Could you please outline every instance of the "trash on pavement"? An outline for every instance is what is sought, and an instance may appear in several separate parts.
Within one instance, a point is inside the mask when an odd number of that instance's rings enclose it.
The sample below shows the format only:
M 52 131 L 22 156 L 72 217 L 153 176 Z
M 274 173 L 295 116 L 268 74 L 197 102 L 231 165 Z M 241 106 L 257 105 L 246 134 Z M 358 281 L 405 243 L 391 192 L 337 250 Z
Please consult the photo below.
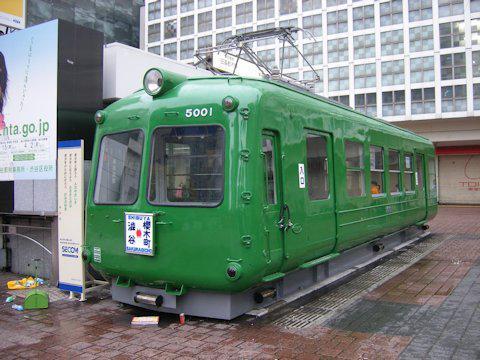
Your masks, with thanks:
M 159 316 L 142 316 L 138 317 L 133 317 L 132 322 L 131 320 L 131 325 L 158 325 L 159 321 Z
M 13 304 L 12 307 L 12 309 L 14 309 L 18 311 L 23 311 L 24 309 L 22 305 Z
M 29 278 L 24 278 L 20 280 L 16 280 L 8 281 L 7 284 L 7 288 L 10 290 L 16 290 L 31 289 L 35 288 L 40 284 L 37 278 L 36 280 L 32 277 L 27 277 Z
M 16 297 L 14 296 L 9 296 L 8 298 L 7 296 L 6 303 L 14 302 L 12 301 L 14 301 Z

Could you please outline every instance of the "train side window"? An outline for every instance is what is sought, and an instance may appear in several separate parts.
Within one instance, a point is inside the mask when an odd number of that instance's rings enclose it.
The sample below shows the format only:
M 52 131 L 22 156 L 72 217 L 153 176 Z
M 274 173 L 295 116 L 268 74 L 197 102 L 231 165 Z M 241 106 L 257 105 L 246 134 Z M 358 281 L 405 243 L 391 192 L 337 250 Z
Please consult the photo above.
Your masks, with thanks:
M 327 199 L 329 196 L 328 171 L 327 146 L 327 141 L 324 136 L 312 134 L 307 134 L 306 140 L 307 152 L 307 176 L 308 192 L 310 200 L 316 200 Z
M 364 152 L 362 143 L 346 140 L 345 143 L 346 168 L 347 172 L 347 192 L 349 196 L 356 197 L 365 195 L 364 176 Z
M 429 189 L 432 197 L 436 197 L 437 191 L 436 169 L 435 159 L 433 158 L 429 158 L 428 161 L 429 184 Z
M 120 204 L 125 205 L 135 203 L 138 195 L 144 138 L 144 133 L 140 130 L 134 130 L 125 132 L 107 135 L 102 138 L 99 158 L 95 188 L 94 201 L 97 204 Z
M 266 194 L 266 199 L 268 204 L 276 204 L 277 202 L 276 182 L 274 148 L 274 139 L 270 136 L 264 135 L 262 142 L 262 151 L 264 155 L 265 174 Z
M 370 163 L 371 185 L 371 193 L 374 198 L 379 195 L 383 195 L 385 193 L 384 186 L 384 169 L 383 148 L 376 146 L 370 146 Z
M 424 174 L 423 159 L 423 155 L 419 154 L 416 154 L 416 181 L 419 191 L 423 191 L 424 185 Z
M 404 188 L 406 192 L 413 192 L 414 190 L 414 182 L 413 161 L 413 155 L 410 153 L 406 153 L 404 157 Z
M 393 150 L 389 150 L 389 164 L 390 186 L 390 193 L 394 195 L 400 194 L 401 190 L 400 179 L 401 172 L 400 170 L 399 151 Z

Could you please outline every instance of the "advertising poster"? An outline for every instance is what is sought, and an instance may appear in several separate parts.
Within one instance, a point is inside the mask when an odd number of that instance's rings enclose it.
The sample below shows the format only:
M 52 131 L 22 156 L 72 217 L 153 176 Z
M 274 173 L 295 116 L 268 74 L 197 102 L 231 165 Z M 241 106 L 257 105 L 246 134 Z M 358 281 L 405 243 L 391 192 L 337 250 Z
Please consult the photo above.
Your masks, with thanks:
M 80 293 L 83 293 L 85 288 L 85 275 L 84 264 L 82 258 L 82 249 L 84 241 L 84 157 L 83 140 L 75 140 L 71 141 L 61 141 L 58 145 L 58 248 L 59 260 L 59 289 Z
M 2 0 L 0 3 L 0 25 L 11 28 L 19 29 L 23 29 L 25 26 L 25 0 Z
M 52 179 L 56 179 L 56 158 L 57 136 L 56 130 L 57 118 L 57 64 L 58 42 L 58 20 L 50 22 L 19 31 L 14 32 L 0 37 L 0 181 Z

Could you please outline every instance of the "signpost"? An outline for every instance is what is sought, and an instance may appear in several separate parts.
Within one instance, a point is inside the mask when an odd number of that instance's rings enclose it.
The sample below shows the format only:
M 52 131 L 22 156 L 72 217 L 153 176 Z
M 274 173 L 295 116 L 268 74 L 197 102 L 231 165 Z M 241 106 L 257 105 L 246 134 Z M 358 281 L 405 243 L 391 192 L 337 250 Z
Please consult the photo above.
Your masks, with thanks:
M 61 141 L 58 145 L 58 243 L 59 265 L 59 279 L 58 286 L 60 289 L 69 291 L 72 298 L 74 293 L 78 293 L 81 297 L 82 302 L 85 298 L 85 270 L 84 263 L 82 259 L 82 249 L 84 242 L 84 147 L 83 140 L 74 140 L 70 141 Z

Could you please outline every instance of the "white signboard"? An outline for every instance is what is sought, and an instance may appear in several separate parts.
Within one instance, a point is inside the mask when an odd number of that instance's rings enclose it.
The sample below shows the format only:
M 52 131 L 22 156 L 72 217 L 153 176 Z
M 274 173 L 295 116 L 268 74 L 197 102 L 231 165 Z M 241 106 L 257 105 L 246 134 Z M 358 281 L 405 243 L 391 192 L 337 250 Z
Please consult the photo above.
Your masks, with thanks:
M 304 164 L 300 163 L 298 165 L 299 187 L 301 188 L 305 188 L 306 179 L 305 175 L 305 171 Z
M 82 248 L 84 244 L 84 157 L 83 140 L 76 140 L 72 141 L 60 141 L 58 147 L 58 243 L 59 265 L 59 283 L 58 287 L 61 289 L 78 293 L 84 293 L 85 289 L 85 274 L 84 263 L 82 259 Z
M 154 254 L 153 240 L 154 232 L 153 220 L 154 216 L 153 214 L 139 213 L 125 213 L 125 249 L 126 253 L 153 256 Z
M 255 64 L 246 60 L 240 58 L 240 59 L 233 55 L 228 54 L 222 51 L 213 53 L 213 57 L 212 62 L 213 67 L 219 70 L 227 72 L 233 74 L 253 78 L 263 78 L 263 74 Z
M 21 29 L 25 28 L 25 0 L 4 0 L 0 2 L 0 25 L 10 28 Z
M 56 129 L 57 121 L 57 86 L 58 20 L 50 22 L 11 33 L 0 37 L 0 181 L 52 179 L 56 179 L 57 133 Z

